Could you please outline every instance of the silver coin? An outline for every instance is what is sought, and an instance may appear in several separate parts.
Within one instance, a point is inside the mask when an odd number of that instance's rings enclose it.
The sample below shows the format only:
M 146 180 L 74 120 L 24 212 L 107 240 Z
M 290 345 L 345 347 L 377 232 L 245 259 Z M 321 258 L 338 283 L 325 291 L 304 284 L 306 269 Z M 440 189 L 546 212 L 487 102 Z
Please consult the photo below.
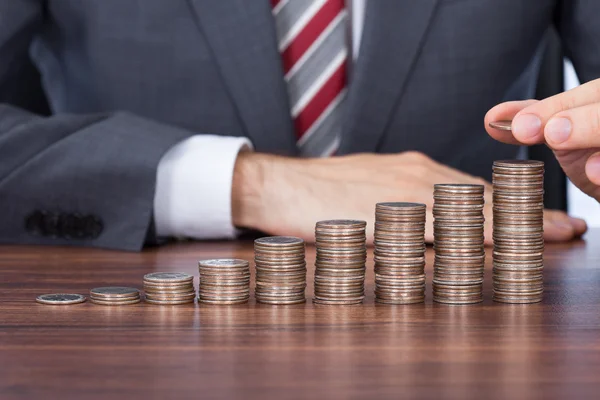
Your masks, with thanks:
M 511 131 L 512 129 L 512 121 L 510 120 L 502 120 L 498 121 L 494 121 L 489 123 L 489 127 L 503 131 Z
M 36 297 L 36 302 L 47 305 L 66 305 L 77 304 L 82 303 L 86 301 L 86 297 L 80 294 L 60 293 L 56 294 L 44 294 Z
M 139 296 L 140 292 L 138 289 L 130 287 L 98 287 L 90 290 L 90 296 L 98 298 L 107 298 L 114 299 L 112 298 L 134 297 Z
M 112 306 L 127 305 L 136 304 L 140 302 L 141 298 L 130 299 L 124 300 L 103 300 L 90 297 L 90 301 L 95 304 L 102 305 Z
M 493 167 L 511 168 L 522 169 L 539 169 L 544 167 L 544 163 L 542 161 L 532 160 L 497 160 L 493 162 Z
M 199 266 L 202 267 L 235 268 L 243 268 L 249 266 L 249 262 L 245 260 L 237 259 L 211 259 L 209 260 L 203 260 L 199 261 Z
M 253 242 L 256 244 L 271 247 L 295 245 L 299 246 L 304 244 L 304 240 L 300 238 L 289 236 L 272 236 L 268 237 L 265 237 L 257 239 Z
M 337 228 L 356 227 L 365 227 L 367 222 L 362 220 L 342 219 L 336 219 L 334 220 L 325 220 L 317 222 L 317 227 Z
M 221 305 L 225 306 L 236 305 L 247 303 L 249 299 L 247 297 L 246 299 L 232 300 L 218 300 L 202 299 L 198 299 L 199 303 L 214 305 Z
M 145 299 L 147 300 L 164 301 L 177 301 L 182 300 L 193 299 L 196 295 L 195 292 L 179 295 L 174 295 L 168 294 L 170 295 L 154 294 L 146 293 Z
M 146 299 L 145 302 L 149 304 L 158 305 L 181 305 L 194 303 L 195 299 L 191 298 L 192 299 L 176 300 L 160 300 Z
M 159 283 L 157 282 L 164 283 L 177 283 L 189 281 L 193 280 L 193 276 L 186 273 L 178 272 L 155 272 L 144 275 L 144 281 L 152 282 Z

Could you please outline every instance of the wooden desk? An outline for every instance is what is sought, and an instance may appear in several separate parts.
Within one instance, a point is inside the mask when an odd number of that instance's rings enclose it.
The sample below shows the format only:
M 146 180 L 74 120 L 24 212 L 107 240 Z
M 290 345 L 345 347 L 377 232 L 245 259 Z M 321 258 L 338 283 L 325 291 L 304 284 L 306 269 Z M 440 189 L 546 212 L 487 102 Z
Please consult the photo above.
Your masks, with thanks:
M 86 294 L 92 286 L 121 285 L 141 287 L 143 274 L 153 271 L 185 271 L 197 275 L 197 259 L 221 257 L 252 258 L 251 243 L 184 243 L 151 250 L 139 254 L 83 249 L 24 247 L 0 247 L 0 398 L 120 399 L 245 398 L 315 399 L 452 398 L 504 399 L 599 398 L 600 378 L 600 231 L 590 233 L 586 241 L 548 246 L 545 271 L 546 295 L 542 305 L 505 305 L 491 302 L 491 261 L 488 257 L 484 304 L 469 306 L 445 306 L 431 302 L 432 252 L 428 253 L 426 304 L 404 306 L 374 305 L 372 263 L 367 274 L 368 296 L 363 306 L 316 306 L 309 302 L 296 306 L 270 306 L 251 303 L 238 307 L 193 305 L 170 307 L 143 304 L 110 308 L 89 303 L 66 307 L 37 305 L 33 299 L 40 293 L 68 291 Z M 307 293 L 312 296 L 314 249 L 308 248 L 309 275 Z

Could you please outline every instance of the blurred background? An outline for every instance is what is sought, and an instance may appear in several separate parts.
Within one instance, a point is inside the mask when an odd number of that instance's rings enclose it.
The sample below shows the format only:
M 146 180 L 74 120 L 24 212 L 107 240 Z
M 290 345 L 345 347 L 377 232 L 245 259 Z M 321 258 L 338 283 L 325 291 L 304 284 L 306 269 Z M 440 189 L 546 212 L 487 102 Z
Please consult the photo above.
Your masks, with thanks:
M 600 227 L 600 204 L 593 199 L 583 193 L 568 181 L 550 150 L 545 146 L 539 145 L 523 149 L 520 157 L 541 160 L 546 163 L 545 190 L 546 188 L 545 204 L 547 208 L 567 210 L 571 215 L 585 219 L 590 227 Z M 541 44 L 537 55 L 523 74 L 523 79 L 531 77 L 530 73 L 538 71 L 538 76 L 536 90 L 536 98 L 542 99 L 572 88 L 580 84 L 572 64 L 564 53 L 555 29 L 549 29 L 546 40 Z M 1 93 L 6 94 L 13 104 L 40 114 L 49 114 L 48 106 L 43 96 L 39 80 L 39 75 L 32 65 L 19 65 L 19 78 L 8 82 L 9 87 L 3 87 Z

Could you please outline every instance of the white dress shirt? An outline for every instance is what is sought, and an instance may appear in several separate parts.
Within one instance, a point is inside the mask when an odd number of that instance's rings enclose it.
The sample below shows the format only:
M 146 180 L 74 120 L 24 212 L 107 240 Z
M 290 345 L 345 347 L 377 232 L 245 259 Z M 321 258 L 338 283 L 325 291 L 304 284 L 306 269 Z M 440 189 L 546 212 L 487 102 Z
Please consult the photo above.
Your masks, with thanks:
M 163 237 L 185 237 L 199 239 L 233 238 L 237 232 L 232 223 L 231 214 L 231 196 L 233 172 L 238 153 L 243 149 L 250 150 L 253 146 L 247 137 L 227 137 L 206 134 L 193 136 L 179 143 L 168 151 L 162 158 L 158 167 L 154 203 L 154 216 L 157 235 Z M 350 10 L 352 29 L 352 52 L 354 61 L 357 56 L 364 24 L 365 0 L 347 0 Z

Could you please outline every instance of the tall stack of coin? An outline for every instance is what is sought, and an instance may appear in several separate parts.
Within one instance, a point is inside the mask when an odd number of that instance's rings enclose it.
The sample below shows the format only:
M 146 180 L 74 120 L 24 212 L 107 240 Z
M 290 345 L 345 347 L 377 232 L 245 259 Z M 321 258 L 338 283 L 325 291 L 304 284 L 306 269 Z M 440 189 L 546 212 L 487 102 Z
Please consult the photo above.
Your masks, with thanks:
M 367 255 L 366 244 L 366 222 L 355 220 L 328 220 L 317 222 L 316 227 L 316 256 L 314 289 L 315 293 L 314 302 L 321 304 L 357 304 L 362 302 L 364 298 L 365 263 Z
M 199 302 L 207 304 L 216 304 L 225 305 L 240 304 L 248 302 L 250 290 L 250 276 L 249 261 L 238 259 L 213 259 L 207 260 L 199 261 Z
M 477 303 L 483 301 L 482 292 L 485 259 L 484 238 L 484 187 L 480 185 L 456 184 L 439 184 L 434 186 L 434 205 L 433 209 L 434 223 L 434 244 L 435 256 L 433 286 L 433 297 L 435 302 L 450 304 L 468 304 Z
M 496 161 L 493 165 L 493 175 L 494 199 L 493 210 L 494 226 L 493 230 L 494 248 L 493 256 L 494 266 L 493 284 L 495 301 L 509 303 L 534 303 L 542 300 L 543 292 L 543 252 L 544 248 L 543 225 L 544 163 L 539 161 L 511 160 L 513 161 Z
M 195 291 L 193 283 L 193 276 L 186 273 L 176 272 L 156 272 L 147 274 L 143 278 L 144 283 L 145 299 L 146 303 L 161 305 L 177 305 L 190 303 L 194 303 Z
M 306 275 L 305 246 L 303 239 L 287 236 L 275 236 L 256 239 L 254 244 L 256 271 L 256 279 L 255 296 L 257 302 L 271 304 L 295 304 L 305 302 Z
M 90 293 L 90 301 L 96 304 L 113 306 L 114 305 L 126 305 L 139 303 L 141 299 L 139 289 L 128 287 L 99 287 L 91 290 Z
M 375 300 L 380 303 L 391 304 L 407 304 L 423 302 L 425 297 L 425 275 L 424 271 L 426 246 L 424 241 L 426 214 L 426 205 L 420 203 L 389 202 L 376 204 L 374 241 L 375 247 L 374 253 L 375 269 Z

